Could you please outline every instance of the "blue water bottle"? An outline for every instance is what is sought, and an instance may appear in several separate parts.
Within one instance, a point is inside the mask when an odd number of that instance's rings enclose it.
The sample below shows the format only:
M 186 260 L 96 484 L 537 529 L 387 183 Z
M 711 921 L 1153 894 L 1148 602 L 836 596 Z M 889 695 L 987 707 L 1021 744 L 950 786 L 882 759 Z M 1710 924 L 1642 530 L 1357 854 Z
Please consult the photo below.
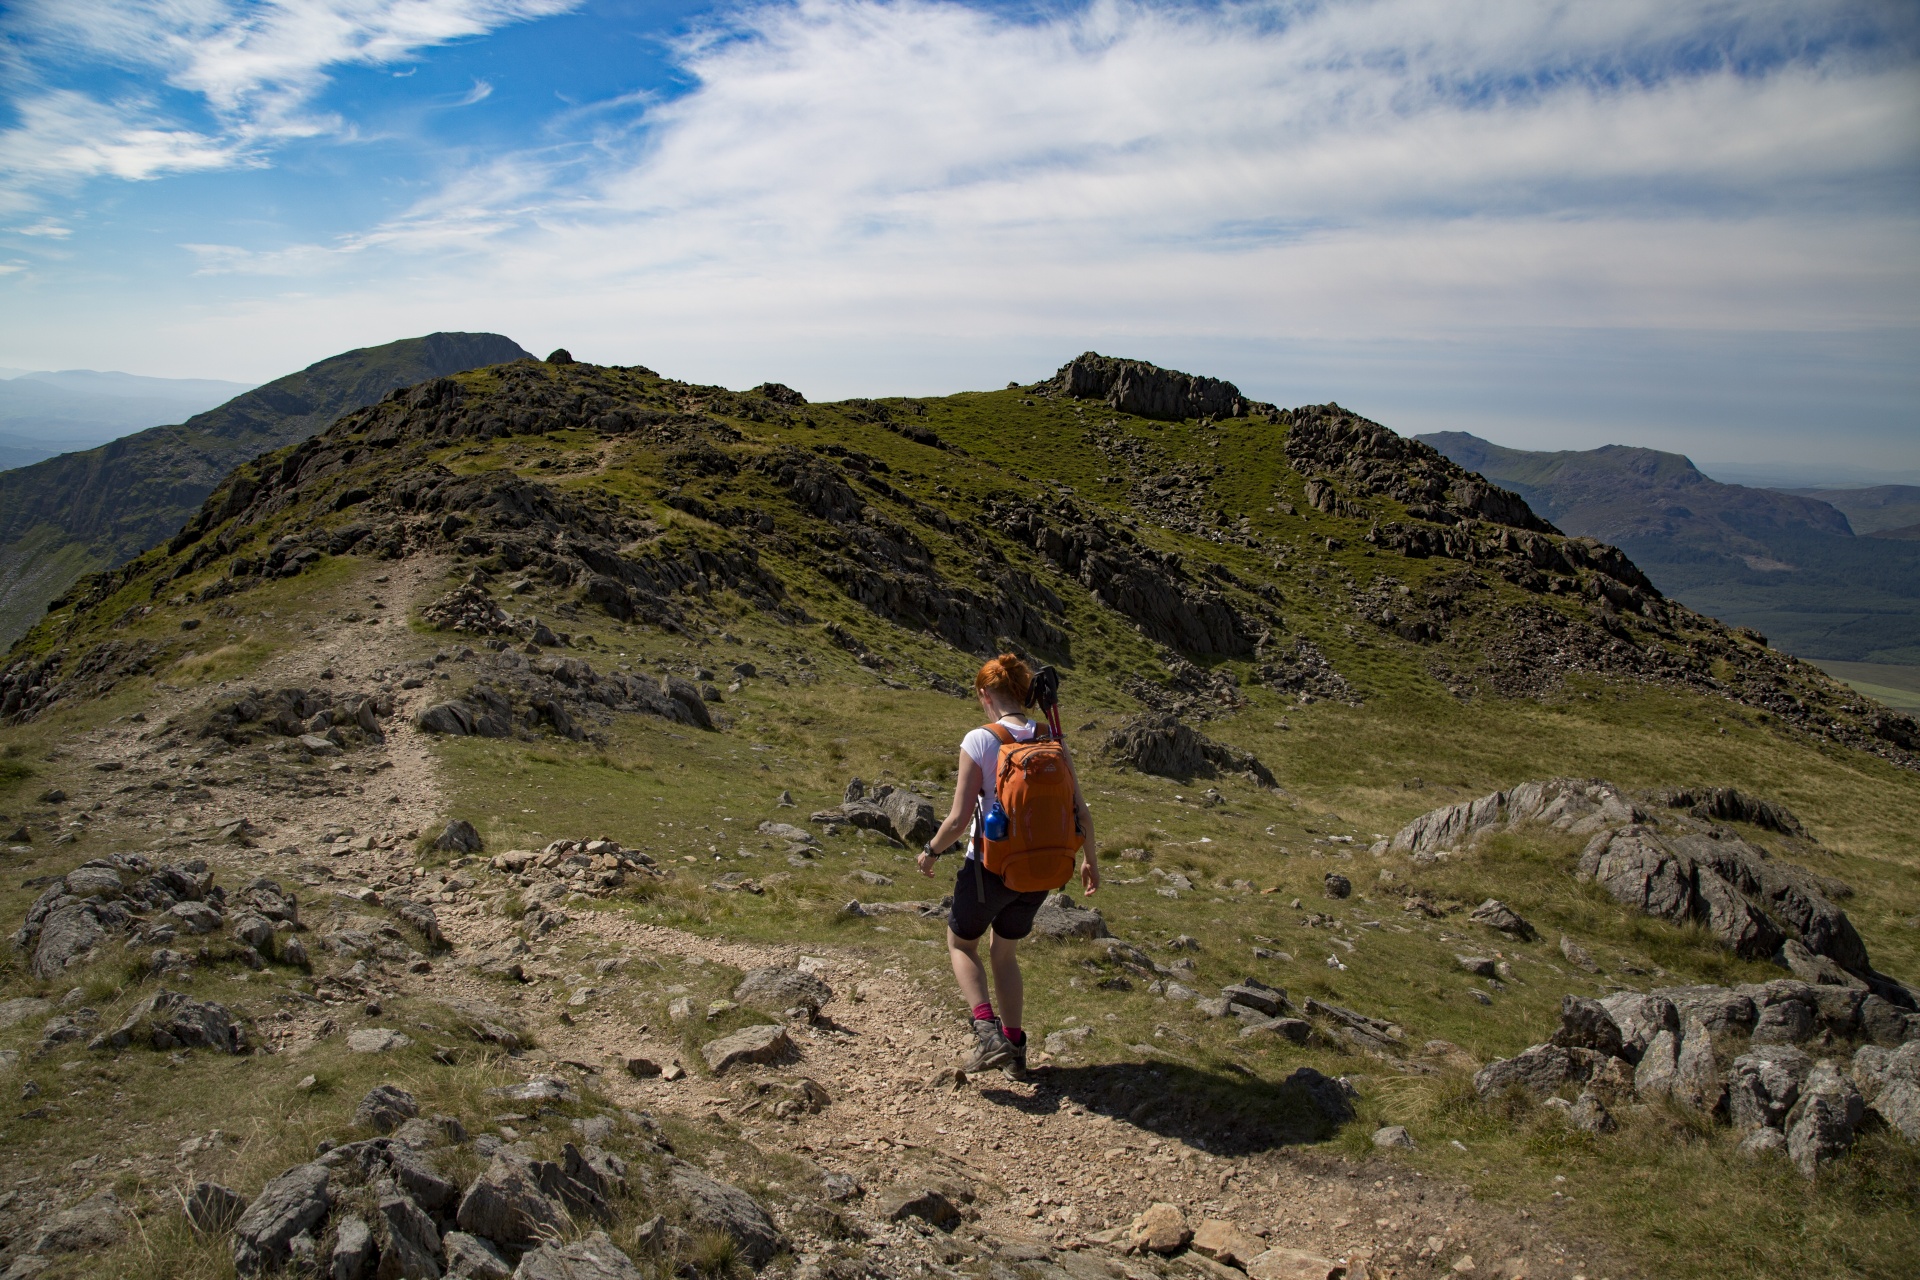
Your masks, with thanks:
M 983 834 L 988 841 L 1003 841 L 1009 836 L 1010 822 L 1008 816 L 997 798 L 985 813 L 982 825 Z

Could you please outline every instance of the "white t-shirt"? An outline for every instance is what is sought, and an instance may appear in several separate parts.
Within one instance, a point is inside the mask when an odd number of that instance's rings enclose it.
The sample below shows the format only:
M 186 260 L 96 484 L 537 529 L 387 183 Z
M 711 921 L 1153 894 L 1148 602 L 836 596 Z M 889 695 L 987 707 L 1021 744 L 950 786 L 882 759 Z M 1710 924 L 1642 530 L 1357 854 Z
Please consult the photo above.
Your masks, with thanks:
M 978 858 L 976 830 L 979 815 L 991 807 L 995 798 L 997 770 L 997 759 L 1001 744 L 994 734 L 982 726 L 970 731 L 963 739 L 960 749 L 982 769 L 980 802 L 969 830 L 967 858 Z M 1037 731 L 1036 722 L 1009 714 L 998 721 L 1006 727 L 1016 741 L 1033 741 Z

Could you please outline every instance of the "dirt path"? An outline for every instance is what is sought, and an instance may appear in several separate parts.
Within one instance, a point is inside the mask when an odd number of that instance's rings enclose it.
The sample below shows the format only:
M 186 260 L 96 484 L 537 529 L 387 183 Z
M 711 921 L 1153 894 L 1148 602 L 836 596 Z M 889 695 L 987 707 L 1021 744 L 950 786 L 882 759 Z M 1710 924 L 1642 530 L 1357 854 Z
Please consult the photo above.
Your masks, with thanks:
M 541 979 L 525 987 L 523 1011 L 540 1041 L 525 1063 L 535 1072 L 569 1061 L 594 1069 L 593 1085 L 621 1105 L 697 1117 L 724 1114 L 762 1147 L 793 1152 L 875 1188 L 897 1180 L 905 1169 L 949 1174 L 978 1188 L 981 1217 L 966 1237 L 1073 1249 L 1161 1200 L 1178 1206 L 1192 1223 L 1222 1217 L 1274 1244 L 1371 1264 L 1371 1275 L 1471 1274 L 1582 1277 L 1583 1258 L 1522 1212 L 1477 1205 L 1461 1191 L 1383 1163 L 1357 1163 L 1309 1148 L 1281 1148 L 1229 1157 L 1211 1154 L 1113 1115 L 1099 1113 L 1052 1085 L 1045 1069 L 1018 1083 L 996 1072 L 958 1087 L 931 1087 L 935 1074 L 960 1060 L 968 1040 L 951 984 L 826 948 L 810 952 L 836 995 L 819 1024 L 794 1028 L 799 1062 L 776 1073 L 818 1080 L 833 1100 L 819 1113 L 777 1120 L 733 1079 L 636 1080 L 617 1065 L 634 1053 L 668 1063 L 684 1056 L 674 1028 L 638 1026 L 609 1008 L 621 994 L 661 982 L 650 961 L 704 962 L 742 969 L 801 961 L 800 948 L 727 943 L 643 922 L 622 911 L 576 910 L 558 932 L 540 939 L 527 967 Z M 437 691 L 397 689 L 399 665 L 420 655 L 421 639 L 404 629 L 404 618 L 444 585 L 445 564 L 423 558 L 398 562 L 366 590 L 385 608 L 365 610 L 378 621 L 337 623 L 248 678 L 245 685 L 367 691 L 396 686 L 385 748 L 351 753 L 336 769 L 338 794 L 291 801 L 242 774 L 228 779 L 191 817 L 193 832 L 243 817 L 260 829 L 256 849 L 196 849 L 218 865 L 223 883 L 265 874 L 304 882 L 309 903 L 334 893 L 399 887 L 433 902 L 453 952 L 423 975 L 384 965 L 376 982 L 392 993 L 498 1001 L 500 988 L 461 963 L 513 939 L 514 922 L 488 909 L 489 876 L 467 886 L 414 876 L 411 833 L 428 830 L 446 814 L 433 754 L 409 717 Z M 161 695 L 141 723 L 117 722 L 70 744 L 85 763 L 120 761 L 122 772 L 105 775 L 98 794 L 110 798 L 146 774 L 177 773 L 187 752 L 149 747 L 152 723 L 205 704 L 208 692 Z M 323 1010 L 267 1030 L 269 1049 L 289 1051 L 332 1027 Z M 581 974 L 559 955 L 571 943 L 623 965 L 615 972 Z M 595 987 L 577 1006 L 549 983 Z M 164 825 L 184 844 L 188 823 L 177 816 Z M 119 820 L 153 821 L 127 803 Z

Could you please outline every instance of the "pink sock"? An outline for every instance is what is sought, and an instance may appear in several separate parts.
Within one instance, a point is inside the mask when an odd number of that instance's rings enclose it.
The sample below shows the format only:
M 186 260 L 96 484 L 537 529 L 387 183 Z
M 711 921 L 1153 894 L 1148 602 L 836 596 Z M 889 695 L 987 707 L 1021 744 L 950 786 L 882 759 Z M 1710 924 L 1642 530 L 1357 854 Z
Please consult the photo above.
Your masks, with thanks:
M 1003 1026 L 1003 1031 L 1010 1043 L 1017 1047 L 1024 1044 L 1026 1037 L 1023 1029 L 1018 1027 Z
M 991 1002 L 974 1005 L 971 1017 L 976 1021 L 993 1020 L 994 1014 Z

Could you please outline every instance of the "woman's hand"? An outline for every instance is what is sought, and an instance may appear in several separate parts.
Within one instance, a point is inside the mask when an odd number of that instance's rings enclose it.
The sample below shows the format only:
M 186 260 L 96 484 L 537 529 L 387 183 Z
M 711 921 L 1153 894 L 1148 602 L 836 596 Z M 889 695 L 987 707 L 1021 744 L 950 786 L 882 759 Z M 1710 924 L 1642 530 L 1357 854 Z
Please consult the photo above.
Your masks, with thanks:
M 932 852 L 930 847 L 923 847 L 916 860 L 918 868 L 922 874 L 930 878 L 934 875 L 936 859 Z
M 1097 892 L 1100 882 L 1100 874 L 1095 853 L 1090 848 L 1084 858 L 1081 872 L 1084 894 L 1090 896 Z

